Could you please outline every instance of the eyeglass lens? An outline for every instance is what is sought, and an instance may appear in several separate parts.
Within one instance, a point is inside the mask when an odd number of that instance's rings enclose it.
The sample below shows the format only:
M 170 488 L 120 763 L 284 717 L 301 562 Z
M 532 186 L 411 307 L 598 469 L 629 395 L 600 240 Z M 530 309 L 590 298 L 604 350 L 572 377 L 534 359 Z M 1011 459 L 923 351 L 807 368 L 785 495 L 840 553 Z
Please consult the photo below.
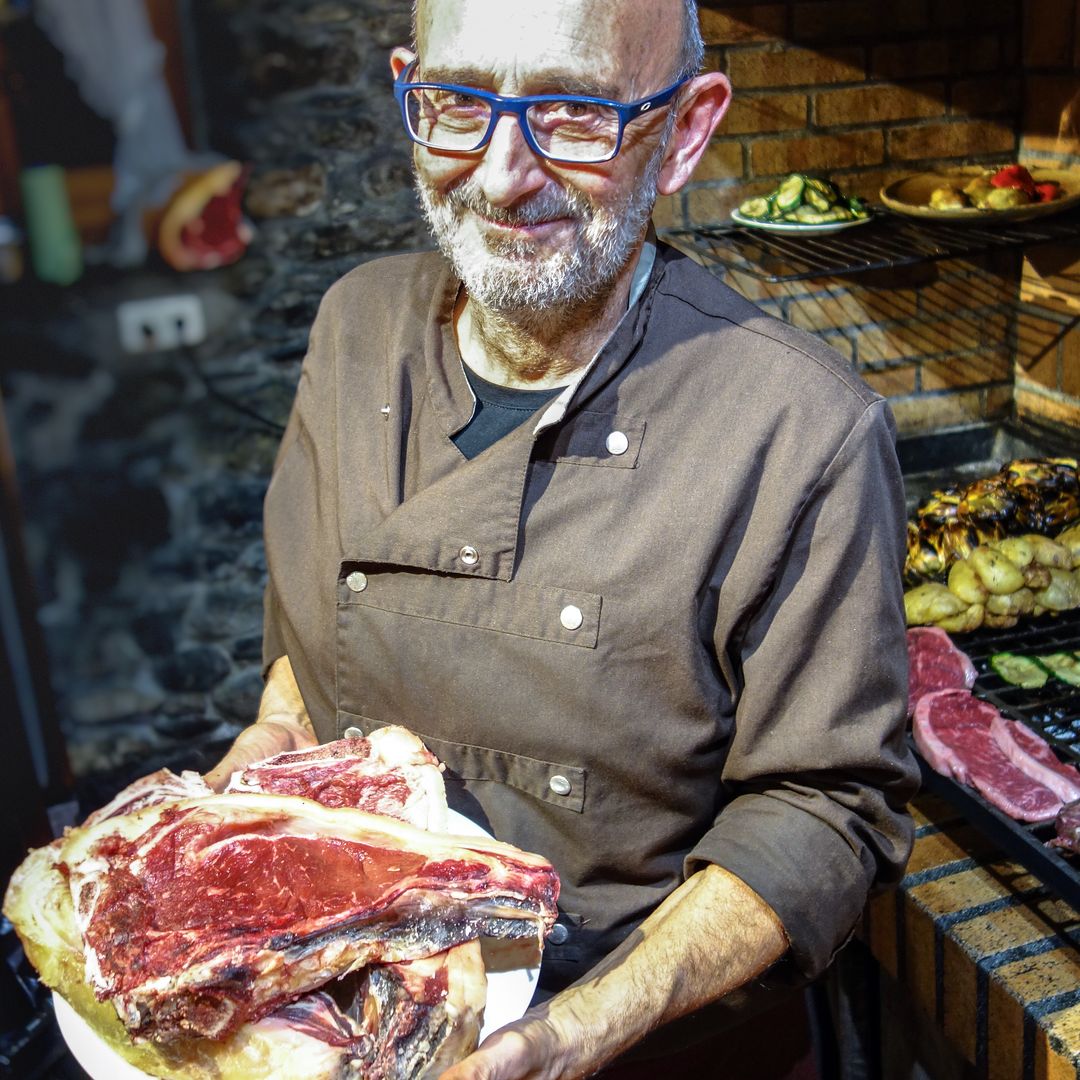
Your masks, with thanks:
M 531 105 L 526 112 L 530 133 L 543 153 L 554 158 L 584 162 L 605 160 L 614 153 L 619 137 L 619 116 L 615 110 L 603 105 L 571 99 L 563 101 L 548 101 Z M 452 90 L 428 87 L 412 88 L 406 95 L 407 115 L 412 134 L 422 142 L 437 149 L 465 152 L 477 149 L 487 133 L 491 118 L 491 105 L 483 99 Z

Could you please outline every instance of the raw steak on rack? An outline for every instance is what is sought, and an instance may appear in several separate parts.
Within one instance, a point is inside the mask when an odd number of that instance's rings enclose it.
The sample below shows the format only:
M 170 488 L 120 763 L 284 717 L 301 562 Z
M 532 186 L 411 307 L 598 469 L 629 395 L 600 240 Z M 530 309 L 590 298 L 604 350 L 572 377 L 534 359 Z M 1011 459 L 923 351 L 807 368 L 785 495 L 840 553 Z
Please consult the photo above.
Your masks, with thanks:
M 328 807 L 347 806 L 396 818 L 434 832 L 447 831 L 447 806 L 440 764 L 416 735 L 401 726 L 386 726 L 363 738 L 345 738 L 305 750 L 282 753 L 251 765 L 233 774 L 226 792 L 257 792 L 308 797 Z
M 512 938 L 542 937 L 555 921 L 558 879 L 548 861 L 497 841 L 432 834 L 395 820 L 350 809 L 330 809 L 308 800 L 262 794 L 232 794 L 166 803 L 71 832 L 59 855 L 69 874 L 76 919 L 85 944 L 87 975 L 100 999 L 111 999 L 131 1032 L 164 1040 L 192 1034 L 218 1039 L 333 977 L 374 962 L 398 962 L 427 956 L 482 935 Z
M 1016 764 L 999 742 L 1002 737 L 1014 743 L 1010 731 L 1000 731 L 1003 718 L 995 707 L 975 697 L 965 688 L 931 692 L 921 697 L 916 705 L 913 720 L 913 735 L 917 746 L 929 765 L 938 772 L 975 788 L 991 803 L 1013 818 L 1025 822 L 1052 821 L 1064 802 L 1044 781 L 1045 773 L 1036 778 Z
M 907 629 L 907 644 L 909 664 L 909 683 L 908 716 L 912 715 L 919 699 L 925 694 L 944 689 L 970 689 L 975 683 L 977 672 L 968 656 L 955 646 L 945 631 L 937 627 L 915 627 Z

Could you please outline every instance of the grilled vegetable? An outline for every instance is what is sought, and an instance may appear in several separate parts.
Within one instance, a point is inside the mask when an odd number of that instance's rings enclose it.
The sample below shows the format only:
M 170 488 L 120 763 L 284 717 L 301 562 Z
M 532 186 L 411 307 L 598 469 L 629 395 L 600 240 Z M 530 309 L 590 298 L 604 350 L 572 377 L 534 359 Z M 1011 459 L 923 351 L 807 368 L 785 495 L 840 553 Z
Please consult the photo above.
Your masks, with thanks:
M 910 590 L 904 596 L 906 620 L 908 625 L 924 625 L 936 623 L 942 619 L 958 615 L 966 610 L 968 605 L 942 584 L 930 582 Z
M 1066 611 L 1080 606 L 1080 582 L 1074 572 L 1050 567 L 1051 582 L 1046 588 L 1036 591 L 1034 595 L 1037 604 L 1051 611 Z
M 1039 664 L 1052 674 L 1056 678 L 1071 686 L 1080 686 L 1080 659 L 1076 654 L 1063 652 L 1047 655 L 1041 655 L 1036 658 Z
M 979 546 L 971 553 L 970 561 L 975 572 L 989 592 L 1002 595 L 1012 593 L 1023 587 L 1024 581 L 1022 571 L 1000 552 L 986 546 Z
M 990 659 L 990 665 L 997 674 L 1008 683 L 1026 689 L 1037 689 L 1044 686 L 1049 676 L 1048 671 L 1035 660 L 1029 657 L 1004 652 L 993 655 Z
M 1014 460 L 992 475 L 962 487 L 952 486 L 936 490 L 916 509 L 908 534 L 905 580 L 910 584 L 943 575 L 955 561 L 967 558 L 975 547 L 987 544 L 1005 553 L 1020 569 L 1039 560 L 1031 547 L 1050 535 L 1080 520 L 1080 485 L 1075 458 L 1047 458 Z M 1080 564 L 1080 534 L 1066 530 L 1067 537 L 1057 543 L 1069 551 L 1072 565 Z M 1045 547 L 1043 558 L 1059 566 L 1064 561 L 1060 551 L 1050 558 Z
M 970 604 L 984 603 L 988 596 L 988 591 L 969 560 L 962 560 L 953 564 L 948 575 L 948 588 L 961 599 Z
M 997 594 L 990 595 L 986 602 L 987 611 L 992 614 L 1013 616 L 1030 614 L 1033 610 L 1035 605 L 1035 599 L 1033 591 L 1028 588 L 1022 587 L 1011 593 L 1003 595 Z
M 830 224 L 868 218 L 870 213 L 864 202 L 856 196 L 846 197 L 835 184 L 829 180 L 792 172 L 776 189 L 767 195 L 747 199 L 739 206 L 739 212 L 745 217 L 762 221 L 787 221 L 808 225 Z
M 806 187 L 806 179 L 800 174 L 791 174 L 780 184 L 775 197 L 775 205 L 783 212 L 793 211 L 801 205 Z
M 740 213 L 749 218 L 758 219 L 765 219 L 769 217 L 771 209 L 771 204 L 768 199 L 760 197 L 756 197 L 745 201 L 739 207 Z
M 986 614 L 984 607 L 980 603 L 968 607 L 966 611 L 954 616 L 938 619 L 935 625 L 951 633 L 966 633 L 979 628 L 989 618 L 997 618 Z

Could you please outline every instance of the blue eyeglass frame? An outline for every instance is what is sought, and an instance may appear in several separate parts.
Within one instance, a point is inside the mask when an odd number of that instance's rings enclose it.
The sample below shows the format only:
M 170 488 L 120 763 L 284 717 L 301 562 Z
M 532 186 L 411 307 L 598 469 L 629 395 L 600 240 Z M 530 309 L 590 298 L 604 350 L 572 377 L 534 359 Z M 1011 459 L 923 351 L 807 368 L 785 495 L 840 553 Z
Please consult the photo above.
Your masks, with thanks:
M 625 125 L 668 103 L 694 76 L 687 76 L 649 97 L 626 103 L 590 96 L 570 94 L 551 94 L 528 96 L 505 96 L 459 84 L 408 81 L 419 61 L 414 60 L 400 72 L 394 83 L 394 93 L 401 109 L 404 126 L 410 138 L 418 144 L 443 153 L 474 154 L 487 146 L 502 115 L 511 114 L 517 118 L 519 128 L 529 148 L 538 156 L 546 160 L 575 165 L 591 165 L 610 161 L 620 153 Z M 560 158 L 545 151 L 536 142 L 527 119 L 527 111 L 531 106 L 547 102 L 577 102 L 606 106 L 617 113 L 619 126 L 613 150 L 608 156 L 596 159 Z M 488 103 L 492 109 L 488 128 L 476 146 L 468 150 L 454 150 L 440 147 L 422 139 L 413 132 L 410 126 L 406 101 L 407 93 L 415 89 L 437 89 L 464 93 Z

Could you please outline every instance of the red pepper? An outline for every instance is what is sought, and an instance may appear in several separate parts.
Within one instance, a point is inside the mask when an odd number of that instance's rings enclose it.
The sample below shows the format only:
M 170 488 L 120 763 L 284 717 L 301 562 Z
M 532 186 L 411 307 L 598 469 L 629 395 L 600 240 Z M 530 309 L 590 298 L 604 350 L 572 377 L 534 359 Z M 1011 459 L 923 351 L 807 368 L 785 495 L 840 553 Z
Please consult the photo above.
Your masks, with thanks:
M 1026 168 L 1020 165 L 1010 165 L 1004 167 L 991 177 L 990 183 L 995 187 L 1008 188 L 1018 188 L 1024 191 L 1034 200 L 1039 198 L 1039 194 L 1032 176 Z
M 1037 195 L 1040 202 L 1049 202 L 1059 197 L 1061 190 L 1060 185 L 1055 181 L 1049 181 L 1035 184 Z

